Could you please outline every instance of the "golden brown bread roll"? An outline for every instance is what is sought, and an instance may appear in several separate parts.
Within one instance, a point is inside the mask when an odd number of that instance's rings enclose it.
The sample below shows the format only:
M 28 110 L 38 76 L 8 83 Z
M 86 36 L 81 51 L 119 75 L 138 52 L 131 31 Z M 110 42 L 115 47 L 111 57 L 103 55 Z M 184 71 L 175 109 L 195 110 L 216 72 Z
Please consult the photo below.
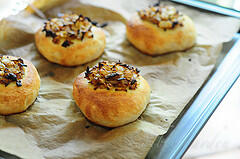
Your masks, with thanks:
M 102 29 L 95 26 L 93 22 L 87 17 L 80 15 L 73 14 L 69 15 L 65 14 L 63 17 L 50 19 L 45 23 L 44 27 L 39 29 L 35 35 L 35 42 L 38 49 L 41 54 L 51 62 L 60 64 L 66 66 L 74 66 L 86 63 L 98 58 L 103 52 L 105 47 L 105 35 Z
M 126 29 L 127 33 L 127 37 L 130 42 L 137 48 L 144 53 L 150 55 L 157 55 L 175 51 L 179 51 L 187 49 L 193 46 L 196 40 L 196 32 L 194 24 L 192 20 L 187 16 L 183 14 L 171 6 L 154 6 L 140 11 L 136 14 L 132 16 L 130 20 L 128 21 Z
M 97 124 L 108 127 L 115 127 L 123 125 L 133 121 L 137 119 L 142 113 L 145 109 L 150 99 L 150 88 L 146 80 L 142 76 L 138 74 L 139 70 L 122 63 L 112 63 L 103 61 L 98 64 L 98 65 L 90 69 L 89 68 L 84 72 L 79 75 L 76 79 L 73 85 L 73 96 L 78 106 L 87 119 Z
M 0 56 L 0 114 L 2 115 L 6 115 L 10 114 L 17 113 L 24 111 L 34 102 L 38 94 L 40 86 L 40 78 L 36 69 L 32 63 L 26 60 L 19 58 L 11 56 Z

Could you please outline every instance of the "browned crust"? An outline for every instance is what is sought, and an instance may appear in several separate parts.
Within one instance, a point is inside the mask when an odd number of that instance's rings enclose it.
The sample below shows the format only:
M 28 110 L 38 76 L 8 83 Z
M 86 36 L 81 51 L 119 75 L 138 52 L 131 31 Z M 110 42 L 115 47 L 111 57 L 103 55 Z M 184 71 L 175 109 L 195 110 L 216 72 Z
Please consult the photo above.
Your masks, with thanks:
M 102 29 L 94 26 L 93 25 L 92 29 L 94 36 L 93 38 L 89 39 L 84 39 L 83 41 L 79 40 L 73 40 L 74 44 L 73 44 L 66 48 L 61 46 L 62 41 L 60 44 L 54 44 L 51 37 L 47 37 L 45 36 L 45 32 L 42 32 L 42 28 L 41 28 L 36 32 L 35 36 L 35 40 L 36 46 L 41 54 L 47 59 L 51 62 L 59 64 L 66 66 L 74 66 L 83 64 L 91 61 L 98 58 L 103 52 L 105 47 L 106 42 L 105 39 L 105 35 Z
M 146 21 L 140 19 L 140 18 L 136 13 L 128 22 L 126 27 L 127 35 L 128 40 L 137 48 L 144 53 L 150 55 L 156 55 L 163 54 L 174 51 L 179 51 L 184 50 L 193 46 L 196 40 L 196 31 L 194 25 L 192 21 L 189 17 L 185 16 L 184 17 L 183 26 L 181 27 L 179 26 L 174 28 L 170 30 L 165 30 L 156 26 L 156 25 Z
M 78 106 L 86 117 L 91 121 L 97 124 L 108 127 L 115 127 L 120 126 L 126 124 L 135 120 L 139 117 L 146 107 L 149 102 L 150 98 L 150 88 L 147 82 L 143 77 L 139 76 L 139 87 L 135 90 L 128 90 L 127 92 L 123 91 L 112 91 L 103 89 L 99 89 L 95 90 L 88 82 L 84 77 L 84 75 L 82 72 L 76 79 L 73 85 L 73 96 Z
M 7 115 L 24 111 L 34 102 L 38 94 L 38 93 L 40 86 L 40 78 L 36 69 L 32 63 L 26 60 L 24 60 L 24 62 L 27 66 L 25 72 L 24 78 L 22 80 L 22 86 L 18 88 L 14 82 L 11 82 L 6 88 L 4 84 L 0 84 L 0 114 L 3 115 Z

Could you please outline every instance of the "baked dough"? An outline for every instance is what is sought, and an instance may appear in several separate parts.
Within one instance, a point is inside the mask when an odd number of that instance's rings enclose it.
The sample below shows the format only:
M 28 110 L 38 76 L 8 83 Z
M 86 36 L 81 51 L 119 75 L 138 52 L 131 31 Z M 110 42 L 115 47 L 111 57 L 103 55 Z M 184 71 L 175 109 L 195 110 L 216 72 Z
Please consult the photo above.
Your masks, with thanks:
M 102 62 L 98 65 L 91 69 L 87 69 L 86 72 L 81 73 L 76 79 L 73 85 L 73 96 L 78 106 L 87 119 L 97 124 L 108 127 L 115 127 L 123 125 L 136 120 L 142 113 L 145 109 L 150 99 L 150 88 L 147 82 L 143 77 L 138 74 L 139 70 L 133 68 L 125 64 L 104 62 Z M 118 71 L 111 71 L 111 69 L 105 69 L 110 65 L 113 70 L 116 66 Z M 104 67 L 96 74 L 92 73 L 93 70 L 99 70 L 99 67 Z M 125 70 L 127 74 L 123 74 L 121 70 Z M 105 73 L 104 70 L 108 70 Z M 110 83 L 109 80 L 113 80 Z M 122 82 L 118 83 L 122 80 Z
M 196 32 L 194 24 L 192 20 L 187 16 L 178 11 L 172 6 L 156 6 L 146 9 L 147 10 L 142 10 L 137 13 L 131 17 L 127 24 L 126 31 L 128 40 L 138 49 L 144 53 L 150 55 L 158 55 L 167 53 L 177 51 L 185 50 L 193 46 L 196 40 Z
M 22 112 L 26 110 L 35 100 L 38 94 L 40 86 L 40 78 L 36 69 L 32 63 L 26 60 L 19 58 L 11 56 L 0 56 L 0 113 L 1 115 L 5 115 Z M 4 73 L 4 69 L 9 71 L 8 73 Z
M 95 26 L 93 22 L 87 17 L 81 15 L 77 15 L 73 14 L 71 15 L 65 15 L 59 18 L 55 18 L 51 19 L 41 28 L 36 32 L 35 37 L 35 42 L 38 49 L 41 54 L 51 62 L 59 64 L 66 66 L 74 66 L 86 63 L 98 58 L 103 53 L 105 46 L 105 35 L 102 29 Z

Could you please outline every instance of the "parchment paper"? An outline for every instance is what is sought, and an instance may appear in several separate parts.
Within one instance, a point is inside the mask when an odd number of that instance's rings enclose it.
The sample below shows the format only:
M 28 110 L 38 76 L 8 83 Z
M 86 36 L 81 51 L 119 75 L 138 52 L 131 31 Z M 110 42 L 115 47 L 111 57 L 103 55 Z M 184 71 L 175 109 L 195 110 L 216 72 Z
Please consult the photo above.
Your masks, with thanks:
M 205 12 L 179 5 L 173 4 L 178 8 L 189 15 L 195 23 L 198 33 L 198 38 L 196 46 L 186 51 L 173 53 L 156 57 L 152 57 L 142 54 L 127 41 L 125 33 L 125 23 L 132 13 L 150 4 L 150 1 L 125 0 L 119 1 L 102 0 L 82 1 L 72 0 L 60 6 L 54 4 L 53 8 L 45 12 L 45 17 L 55 17 L 59 12 L 63 13 L 71 11 L 75 13 L 81 13 L 94 19 L 100 22 L 108 22 L 109 25 L 104 29 L 107 37 L 107 45 L 104 54 L 97 60 L 82 66 L 76 67 L 65 67 L 48 62 L 45 58 L 38 53 L 34 43 L 34 34 L 39 27 L 43 24 L 44 20 L 35 15 L 27 15 L 24 11 L 18 15 L 10 17 L 0 22 L 0 42 L 1 54 L 6 54 L 20 56 L 26 59 L 31 60 L 38 70 L 41 77 L 41 88 L 36 102 L 25 112 L 19 114 L 7 116 L 1 116 L 0 121 L 0 149 L 7 152 L 14 154 L 23 158 L 36 159 L 46 158 L 47 159 L 84 159 L 88 158 L 95 159 L 118 159 L 123 158 L 127 159 L 144 158 L 158 135 L 162 135 L 167 132 L 172 123 L 203 83 L 210 73 L 215 63 L 222 46 L 222 42 L 229 41 L 236 32 L 240 24 L 239 20 L 232 18 Z M 76 105 L 72 97 L 72 84 L 75 77 L 86 69 L 87 65 L 92 66 L 101 60 L 118 61 L 118 60 L 135 66 L 141 69 L 141 74 L 149 83 L 152 90 L 150 103 L 145 111 L 137 121 L 118 128 L 110 129 L 95 125 L 85 119 L 83 115 Z M 41 5 L 40 9 L 44 9 L 44 5 Z

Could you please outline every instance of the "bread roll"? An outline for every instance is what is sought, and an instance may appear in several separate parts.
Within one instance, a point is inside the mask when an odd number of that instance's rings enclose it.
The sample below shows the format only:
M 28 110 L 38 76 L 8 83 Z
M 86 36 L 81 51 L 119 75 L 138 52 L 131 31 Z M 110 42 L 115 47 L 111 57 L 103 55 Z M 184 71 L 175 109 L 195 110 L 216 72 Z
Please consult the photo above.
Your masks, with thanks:
M 40 86 L 40 78 L 36 69 L 32 63 L 26 60 L 19 58 L 11 56 L 0 56 L 0 114 L 2 115 L 6 115 L 10 114 L 17 113 L 24 111 L 34 102 L 38 94 Z
M 130 42 L 138 49 L 144 53 L 152 56 L 157 55 L 163 54 L 175 51 L 185 50 L 193 46 L 196 40 L 196 32 L 194 24 L 192 20 L 188 16 L 183 14 L 171 6 L 154 6 L 140 11 L 131 17 L 127 24 L 127 37 Z
M 123 125 L 136 120 L 142 113 L 145 109 L 150 99 L 150 88 L 146 80 L 139 74 L 139 70 L 122 63 L 112 63 L 104 61 L 99 63 L 99 64 L 91 69 L 87 68 L 87 70 L 79 75 L 76 79 L 73 85 L 73 96 L 78 106 L 87 119 L 97 124 L 108 127 L 115 127 Z
M 102 29 L 95 26 L 93 22 L 87 17 L 80 15 L 73 14 L 69 15 L 65 14 L 63 17 L 50 19 L 46 22 L 44 26 L 37 31 L 35 35 L 35 42 L 38 49 L 41 54 L 47 59 L 51 62 L 66 66 L 74 66 L 83 64 L 91 61 L 98 58 L 103 53 L 105 46 L 105 35 Z

